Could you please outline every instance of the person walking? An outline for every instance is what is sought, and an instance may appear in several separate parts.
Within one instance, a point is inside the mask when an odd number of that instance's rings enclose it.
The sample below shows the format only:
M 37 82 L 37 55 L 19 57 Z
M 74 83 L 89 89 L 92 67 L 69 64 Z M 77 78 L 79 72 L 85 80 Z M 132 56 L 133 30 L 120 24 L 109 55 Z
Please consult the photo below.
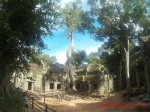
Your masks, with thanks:
M 28 112 L 28 98 L 26 94 L 23 94 L 23 98 L 24 106 L 24 112 Z

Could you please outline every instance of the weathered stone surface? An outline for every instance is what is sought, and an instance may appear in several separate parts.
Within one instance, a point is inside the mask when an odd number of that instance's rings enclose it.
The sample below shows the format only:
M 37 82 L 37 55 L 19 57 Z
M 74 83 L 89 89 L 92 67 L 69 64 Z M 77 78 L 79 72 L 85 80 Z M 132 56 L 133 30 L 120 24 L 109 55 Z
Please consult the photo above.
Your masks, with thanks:
M 86 65 L 85 67 L 82 67 L 82 69 L 76 70 L 77 75 L 76 80 L 77 81 L 80 83 L 80 87 L 81 86 L 81 82 L 88 82 L 88 90 L 89 88 L 88 92 L 95 92 L 99 95 L 107 95 L 112 89 L 113 91 L 113 77 L 109 74 L 107 70 L 103 65 L 99 64 L 88 64 L 90 65 Z M 82 90 L 85 88 L 81 88 Z
M 44 91 L 55 91 L 63 88 L 63 85 L 65 85 L 65 83 L 63 80 L 66 78 L 64 74 L 65 74 L 64 69 L 61 65 L 61 67 L 56 65 L 49 65 L 49 66 L 45 63 L 43 61 L 41 66 L 34 64 L 30 63 L 30 70 L 27 74 L 23 75 L 22 73 L 22 77 L 13 78 L 12 82 L 16 82 L 15 86 L 21 87 L 24 90 L 33 90 L 41 92 Z M 109 74 L 107 70 L 103 65 L 99 64 L 89 64 L 75 71 L 77 75 L 75 76 L 76 84 L 76 88 L 78 85 L 78 91 L 82 90 L 80 91 L 94 92 L 98 95 L 107 95 L 112 89 L 113 91 L 113 77 Z M 21 83 L 22 86 L 18 86 Z M 18 81 L 15 81 L 16 80 Z

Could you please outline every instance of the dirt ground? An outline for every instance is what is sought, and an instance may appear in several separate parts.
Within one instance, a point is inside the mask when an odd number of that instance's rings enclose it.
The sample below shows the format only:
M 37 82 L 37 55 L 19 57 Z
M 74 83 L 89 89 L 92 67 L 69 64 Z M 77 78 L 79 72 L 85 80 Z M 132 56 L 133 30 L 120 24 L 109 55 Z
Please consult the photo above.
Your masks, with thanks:
M 63 100 L 61 101 L 63 102 L 59 102 L 58 103 L 57 98 L 54 98 L 50 97 L 47 93 L 45 100 L 45 102 L 48 106 L 49 107 L 57 111 L 58 112 L 138 112 L 138 110 L 133 107 L 136 106 L 137 102 L 138 102 L 137 97 L 135 97 L 131 98 L 131 101 L 127 103 L 124 102 L 121 97 L 124 91 L 120 91 L 122 92 L 115 93 L 110 95 L 109 97 L 101 99 L 100 98 L 94 99 L 91 98 L 87 99 L 82 99 L 82 97 L 78 95 L 76 97 L 76 101 L 74 95 L 65 95 Z M 37 97 L 38 97 L 38 101 L 43 102 L 44 102 L 44 100 L 43 96 L 39 96 L 38 94 L 34 96 Z M 71 99 L 70 101 L 68 100 L 69 98 Z

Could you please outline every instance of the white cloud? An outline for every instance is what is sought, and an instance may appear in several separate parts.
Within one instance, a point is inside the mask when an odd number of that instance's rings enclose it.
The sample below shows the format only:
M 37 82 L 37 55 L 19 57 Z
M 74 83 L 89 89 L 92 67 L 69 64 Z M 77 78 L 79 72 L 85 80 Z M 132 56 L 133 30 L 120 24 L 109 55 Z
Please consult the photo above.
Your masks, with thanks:
M 66 7 L 65 6 L 67 3 L 75 1 L 76 0 L 61 0 L 60 4 L 62 7 Z
M 68 46 L 62 48 L 62 49 L 55 51 L 51 51 L 49 54 L 49 55 L 54 56 L 56 56 L 57 60 L 57 62 L 62 63 L 60 64 L 64 64 L 65 63 L 67 58 L 66 57 L 66 53 L 68 48 L 66 47 Z
M 57 59 L 57 63 L 58 62 L 62 64 L 64 64 L 65 63 L 67 59 L 66 54 L 68 48 L 66 48 L 68 47 L 64 48 L 56 52 L 52 53 L 54 57 L 55 55 Z M 90 48 L 85 49 L 85 50 L 87 54 L 87 55 L 91 53 L 92 52 L 97 52 L 98 51 L 98 47 L 101 47 L 101 44 L 94 46 Z M 77 50 L 81 50 L 83 49 L 79 49 Z
M 98 48 L 101 47 L 101 44 L 94 46 L 90 48 L 85 49 L 85 50 L 87 54 L 87 55 L 91 53 L 92 52 L 98 52 Z
M 60 4 L 61 2 L 61 4 L 65 4 L 72 1 L 76 1 L 74 0 L 61 0 Z
M 66 61 L 67 60 L 66 53 L 65 51 L 60 51 L 62 52 L 58 52 L 56 56 L 57 58 L 57 62 L 62 63 L 60 64 L 64 64 Z
M 62 6 L 60 7 L 65 7 L 66 4 L 70 2 L 75 2 L 75 1 L 79 2 L 76 0 L 61 0 L 60 5 Z M 83 10 L 89 10 L 89 6 L 87 4 L 87 0 L 81 0 Z

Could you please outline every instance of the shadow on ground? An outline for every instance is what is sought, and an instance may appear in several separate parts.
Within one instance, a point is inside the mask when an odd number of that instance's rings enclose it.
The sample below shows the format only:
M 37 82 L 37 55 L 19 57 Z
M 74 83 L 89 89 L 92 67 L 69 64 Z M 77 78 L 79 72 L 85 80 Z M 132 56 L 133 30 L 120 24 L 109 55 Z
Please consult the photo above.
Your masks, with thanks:
M 62 102 L 54 102 L 47 99 L 47 103 L 49 106 L 50 107 L 54 109 L 58 112 L 138 112 L 138 110 L 134 108 L 134 106 L 137 102 L 137 97 L 133 97 L 130 102 L 126 103 L 125 104 L 121 97 L 124 91 L 120 92 L 119 92 L 115 94 L 112 95 L 114 96 L 110 96 L 107 98 L 99 100 L 101 99 L 99 99 L 96 101 L 93 100 L 93 101 L 79 99 L 75 100 L 67 101 L 63 100 Z

